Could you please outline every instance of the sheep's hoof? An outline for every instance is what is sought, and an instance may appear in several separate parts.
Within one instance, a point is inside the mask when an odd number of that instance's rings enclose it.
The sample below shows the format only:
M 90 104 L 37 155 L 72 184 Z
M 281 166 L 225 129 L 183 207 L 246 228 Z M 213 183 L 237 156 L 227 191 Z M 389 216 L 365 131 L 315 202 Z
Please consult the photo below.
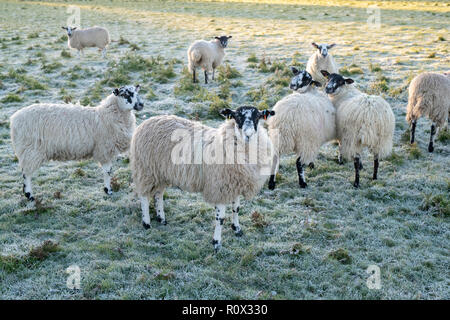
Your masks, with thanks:
M 31 202 L 34 202 L 35 200 L 36 199 L 32 196 L 27 199 Z
M 271 182 L 273 181 L 269 181 L 268 186 L 269 190 L 274 190 L 276 186 L 276 185 L 275 181 Z
M 364 168 L 362 162 L 360 162 L 359 165 L 359 170 L 363 170 Z
M 30 200 L 31 195 L 30 192 L 25 192 L 25 195 L 28 200 Z
M 220 249 L 221 247 L 221 243 L 217 240 L 213 240 L 212 243 L 214 247 L 215 252 L 217 253 Z
M 359 182 L 354 182 L 353 185 L 355 188 L 359 188 Z
M 150 227 L 150 224 L 148 224 L 144 222 L 142 223 L 144 228 L 147 229 L 151 228 Z
M 307 187 L 307 183 L 306 183 L 302 181 L 300 183 L 299 181 L 300 188 L 306 188 Z
M 430 144 L 428 147 L 428 150 L 430 153 L 434 151 L 434 146 Z
M 372 180 L 377 180 L 377 176 L 373 176 Z
M 314 163 L 312 162 L 310 163 L 308 164 L 310 165 L 308 165 L 310 169 L 314 169 L 315 167 Z
M 112 195 L 112 191 L 106 187 L 104 187 L 104 192 L 108 195 Z
M 233 224 L 232 223 L 231 227 L 233 231 L 234 231 L 236 236 L 241 237 L 243 234 L 243 232 L 241 228 L 236 226 Z
M 157 222 L 161 223 L 163 225 L 167 225 L 167 222 L 164 218 L 164 220 L 159 216 L 156 217 Z

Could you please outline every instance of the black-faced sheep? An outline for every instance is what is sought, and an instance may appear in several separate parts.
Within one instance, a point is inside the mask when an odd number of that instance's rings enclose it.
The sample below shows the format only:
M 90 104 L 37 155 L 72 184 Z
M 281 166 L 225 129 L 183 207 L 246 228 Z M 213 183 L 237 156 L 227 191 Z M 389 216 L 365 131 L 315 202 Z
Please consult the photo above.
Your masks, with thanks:
M 340 143 L 340 154 L 346 158 L 354 160 L 355 174 L 354 186 L 359 188 L 359 171 L 361 167 L 361 153 L 366 146 L 374 156 L 374 165 L 373 180 L 377 179 L 378 168 L 380 159 L 387 156 L 391 153 L 393 142 L 393 137 L 395 126 L 395 117 L 389 104 L 382 97 L 366 94 L 361 92 L 352 85 L 354 81 L 350 78 L 344 79 L 340 74 L 332 74 L 322 69 L 322 73 L 328 80 L 325 90 L 336 109 L 336 123 L 337 137 Z
M 104 175 L 104 190 L 107 194 L 111 194 L 110 178 L 112 162 L 117 155 L 128 150 L 134 129 L 136 120 L 132 110 L 141 110 L 144 106 L 138 94 L 139 86 L 127 86 L 116 89 L 96 107 L 84 107 L 79 105 L 43 103 L 31 105 L 20 110 L 13 114 L 10 120 L 12 145 L 17 156 L 24 180 L 23 192 L 30 201 L 34 201 L 31 183 L 31 178 L 34 172 L 46 162 L 50 160 L 66 161 L 71 160 L 93 159 L 101 164 Z
M 163 207 L 163 197 L 164 189 L 170 186 L 175 186 L 185 191 L 202 193 L 205 201 L 215 206 L 216 223 L 213 241 L 214 248 L 218 250 L 221 245 L 221 233 L 227 204 L 233 204 L 233 220 L 232 227 L 236 235 L 242 234 L 238 218 L 240 196 L 250 199 L 258 193 L 270 173 L 273 154 L 273 146 L 261 121 L 275 113 L 267 110 L 261 112 L 253 107 L 244 106 L 236 110 L 224 109 L 220 114 L 229 119 L 217 129 L 205 126 L 199 123 L 171 115 L 159 116 L 148 119 L 138 126 L 132 139 L 130 151 L 130 161 L 135 191 L 140 198 L 143 217 L 143 227 L 150 228 L 149 198 L 154 197 L 158 222 L 166 223 Z

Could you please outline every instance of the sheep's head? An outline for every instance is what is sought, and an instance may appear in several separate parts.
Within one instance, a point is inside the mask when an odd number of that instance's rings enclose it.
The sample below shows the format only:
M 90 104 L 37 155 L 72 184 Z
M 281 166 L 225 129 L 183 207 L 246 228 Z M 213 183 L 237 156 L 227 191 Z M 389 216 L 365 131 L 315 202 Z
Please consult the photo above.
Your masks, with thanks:
M 74 31 L 78 28 L 77 27 L 73 27 L 67 26 L 69 27 L 62 27 L 62 29 L 66 30 L 69 38 L 72 36 L 73 32 Z
M 294 67 L 291 67 L 291 71 L 293 72 L 294 76 L 291 80 L 290 85 L 290 89 L 291 89 L 300 93 L 302 93 L 306 92 L 310 85 L 315 85 L 319 87 L 322 85 L 318 82 L 313 80 L 311 75 L 306 71 L 305 70 L 301 70 L 301 71 Z
M 315 42 L 311 42 L 312 46 L 319 50 L 320 54 L 324 57 L 326 57 L 328 54 L 329 49 L 333 48 L 336 44 L 334 44 L 334 43 L 330 45 L 324 44 L 316 44 Z
M 223 48 L 226 48 L 228 44 L 228 39 L 232 38 L 232 36 L 223 36 L 217 37 L 216 35 L 215 39 L 218 40 L 219 40 L 220 43 Z
M 259 111 L 257 108 L 249 106 L 242 106 L 235 110 L 226 109 L 221 110 L 220 114 L 224 117 L 228 119 L 233 119 L 235 122 L 235 131 L 237 136 L 242 138 L 245 142 L 249 142 L 251 138 L 257 131 L 260 120 L 267 120 L 268 117 L 275 115 L 275 111 L 267 110 Z
M 142 110 L 144 105 L 140 98 L 139 93 L 140 85 L 134 86 L 131 85 L 127 86 L 123 86 L 119 88 L 113 89 L 113 93 L 118 99 L 118 105 L 120 110 L 125 111 L 130 110 L 134 108 L 137 112 L 138 111 Z
M 347 78 L 346 79 L 340 75 L 335 73 L 331 74 L 327 71 L 325 70 L 321 70 L 322 75 L 327 78 L 327 82 L 325 88 L 325 92 L 330 95 L 334 95 L 338 93 L 339 93 L 340 89 L 346 85 L 354 83 L 354 80 Z

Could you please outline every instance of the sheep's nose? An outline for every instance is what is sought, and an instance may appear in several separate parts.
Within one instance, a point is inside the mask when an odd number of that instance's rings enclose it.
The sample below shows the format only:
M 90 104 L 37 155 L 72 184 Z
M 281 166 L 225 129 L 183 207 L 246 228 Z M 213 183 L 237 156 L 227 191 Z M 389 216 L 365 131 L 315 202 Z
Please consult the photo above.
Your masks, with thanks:
M 294 84 L 290 84 L 290 89 L 295 90 L 296 89 L 296 85 Z

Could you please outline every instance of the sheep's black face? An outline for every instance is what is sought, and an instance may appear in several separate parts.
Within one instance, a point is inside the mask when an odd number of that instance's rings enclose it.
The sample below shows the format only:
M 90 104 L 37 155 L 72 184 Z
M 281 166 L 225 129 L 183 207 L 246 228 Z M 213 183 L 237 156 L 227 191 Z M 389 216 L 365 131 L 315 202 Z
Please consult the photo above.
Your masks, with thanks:
M 63 30 L 64 28 L 67 32 L 69 38 L 73 35 L 73 31 L 74 31 L 78 28 L 76 27 L 62 27 Z
M 119 108 L 123 110 L 129 110 L 134 109 L 138 111 L 142 110 L 144 105 L 138 93 L 141 86 L 137 85 L 135 86 L 124 86 L 114 90 L 113 94 L 119 98 L 118 100 L 119 104 Z
M 294 76 L 291 80 L 290 85 L 290 89 L 291 89 L 300 93 L 304 92 L 308 89 L 309 85 L 313 84 L 317 86 L 321 86 L 322 85 L 318 82 L 313 80 L 312 77 L 307 71 L 303 70 L 301 71 L 294 67 L 291 67 L 291 71 L 293 72 Z
M 251 137 L 257 132 L 259 121 L 263 119 L 265 120 L 269 117 L 274 115 L 276 112 L 268 110 L 260 111 L 256 107 L 246 106 L 242 106 L 235 111 L 228 109 L 224 109 L 219 113 L 223 116 L 229 119 L 234 119 L 236 124 L 235 128 L 240 136 L 245 139 L 246 142 L 249 142 Z
M 317 49 L 318 49 L 322 56 L 325 57 L 328 55 L 328 50 L 334 47 L 337 44 L 326 45 L 328 44 L 321 44 L 319 45 L 313 42 L 312 45 Z
M 345 78 L 338 74 L 331 74 L 324 70 L 321 71 L 321 72 L 323 76 L 327 78 L 327 83 L 325 87 L 325 92 L 328 94 L 336 94 L 339 89 L 340 88 L 347 84 L 351 84 L 355 81 L 349 78 L 345 79 Z
M 225 48 L 227 47 L 228 43 L 228 39 L 232 38 L 232 36 L 221 36 L 219 37 L 215 37 L 215 39 L 219 40 L 222 47 Z

